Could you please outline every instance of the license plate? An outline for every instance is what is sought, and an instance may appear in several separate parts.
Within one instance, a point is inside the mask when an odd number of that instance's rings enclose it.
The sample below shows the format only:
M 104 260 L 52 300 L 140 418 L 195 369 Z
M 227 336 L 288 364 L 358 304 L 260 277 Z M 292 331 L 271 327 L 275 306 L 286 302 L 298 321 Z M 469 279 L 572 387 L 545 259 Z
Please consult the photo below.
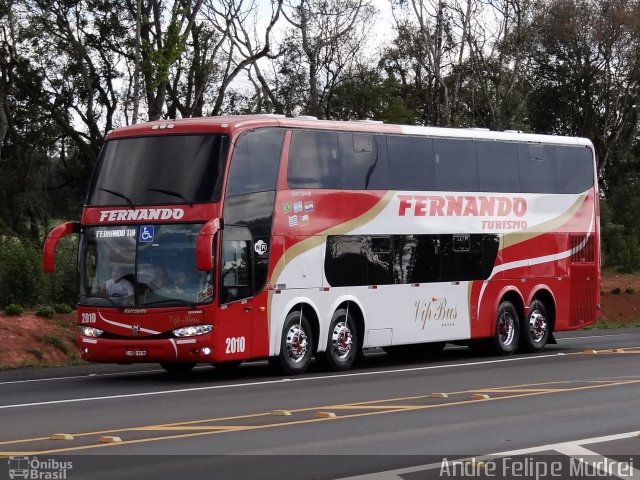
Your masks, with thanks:
M 125 355 L 129 357 L 143 357 L 147 355 L 147 351 L 146 350 L 132 349 L 131 350 L 127 350 L 125 351 Z

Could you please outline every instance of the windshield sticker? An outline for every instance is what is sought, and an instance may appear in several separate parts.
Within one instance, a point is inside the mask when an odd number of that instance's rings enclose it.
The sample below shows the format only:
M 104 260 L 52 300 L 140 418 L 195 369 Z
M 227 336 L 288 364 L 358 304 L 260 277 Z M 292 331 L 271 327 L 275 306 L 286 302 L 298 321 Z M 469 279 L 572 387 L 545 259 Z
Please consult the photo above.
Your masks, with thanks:
M 255 243 L 254 248 L 257 254 L 260 255 L 267 253 L 268 247 L 266 243 L 262 240 L 260 240 Z
M 213 286 L 209 285 L 207 288 L 197 293 L 197 301 L 200 302 L 207 298 L 212 297 L 213 297 L 214 289 L 213 291 Z
M 96 238 L 110 238 L 131 237 L 136 237 L 136 229 L 120 229 L 118 230 L 96 230 Z
M 139 241 L 142 243 L 148 243 L 153 241 L 154 237 L 154 228 L 153 224 L 148 226 L 141 226 L 140 229 Z

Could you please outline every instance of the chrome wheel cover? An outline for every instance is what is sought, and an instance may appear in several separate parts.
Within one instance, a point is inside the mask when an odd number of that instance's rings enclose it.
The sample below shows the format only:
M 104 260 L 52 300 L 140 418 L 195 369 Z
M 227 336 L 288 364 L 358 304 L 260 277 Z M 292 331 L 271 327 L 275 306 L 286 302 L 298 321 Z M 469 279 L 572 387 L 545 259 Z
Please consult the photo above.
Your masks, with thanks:
M 287 332 L 285 345 L 286 353 L 289 359 L 296 363 L 302 362 L 308 350 L 308 343 L 306 334 L 299 324 L 296 324 L 291 326 L 288 332 Z
M 512 344 L 515 338 L 515 320 L 512 315 L 508 312 L 503 312 L 498 321 L 498 333 L 500 344 L 504 346 L 508 346 Z
M 533 342 L 538 343 L 544 338 L 547 332 L 548 325 L 546 319 L 543 315 L 539 310 L 534 310 L 529 316 L 529 336 Z
M 349 355 L 352 349 L 353 343 L 353 337 L 351 331 L 348 326 L 346 321 L 340 321 L 335 323 L 331 336 L 331 348 L 333 353 L 337 359 L 342 360 L 346 359 Z

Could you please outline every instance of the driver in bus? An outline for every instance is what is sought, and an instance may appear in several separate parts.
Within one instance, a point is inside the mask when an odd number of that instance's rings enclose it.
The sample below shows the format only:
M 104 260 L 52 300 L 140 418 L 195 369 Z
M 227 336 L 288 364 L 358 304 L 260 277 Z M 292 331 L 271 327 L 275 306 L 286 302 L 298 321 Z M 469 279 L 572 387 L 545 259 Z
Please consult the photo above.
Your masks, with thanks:
M 123 264 L 114 264 L 112 268 L 112 277 L 106 281 L 104 289 L 108 297 L 128 297 L 134 295 L 134 288 L 132 283 L 124 277 L 126 274 Z

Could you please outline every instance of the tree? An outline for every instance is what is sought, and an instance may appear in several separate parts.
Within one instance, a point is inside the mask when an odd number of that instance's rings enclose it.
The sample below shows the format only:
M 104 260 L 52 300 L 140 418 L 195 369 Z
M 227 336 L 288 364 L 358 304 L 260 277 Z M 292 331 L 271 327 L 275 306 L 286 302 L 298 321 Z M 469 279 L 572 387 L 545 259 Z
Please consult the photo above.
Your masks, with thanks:
M 592 0 L 571 1 L 567 0 L 555 0 L 539 13 L 535 22 L 539 31 L 534 67 L 534 89 L 530 101 L 531 122 L 535 129 L 541 132 L 585 136 L 593 140 L 599 160 L 599 173 L 606 175 L 608 163 L 614 162 L 613 153 L 627 150 L 637 131 L 637 108 L 640 92 L 640 7 L 637 1 L 617 0 L 598 1 Z
M 343 73 L 361 52 L 365 35 L 369 28 L 375 11 L 368 0 L 297 0 L 286 2 L 283 13 L 291 28 L 287 31 L 283 49 L 286 53 L 278 65 L 278 74 L 287 78 L 282 84 L 281 90 L 273 95 L 283 99 L 281 104 L 286 105 L 291 112 L 308 114 L 321 118 L 327 118 L 328 106 L 333 91 L 340 82 Z M 296 105 L 291 99 L 296 91 L 301 95 L 300 102 Z

